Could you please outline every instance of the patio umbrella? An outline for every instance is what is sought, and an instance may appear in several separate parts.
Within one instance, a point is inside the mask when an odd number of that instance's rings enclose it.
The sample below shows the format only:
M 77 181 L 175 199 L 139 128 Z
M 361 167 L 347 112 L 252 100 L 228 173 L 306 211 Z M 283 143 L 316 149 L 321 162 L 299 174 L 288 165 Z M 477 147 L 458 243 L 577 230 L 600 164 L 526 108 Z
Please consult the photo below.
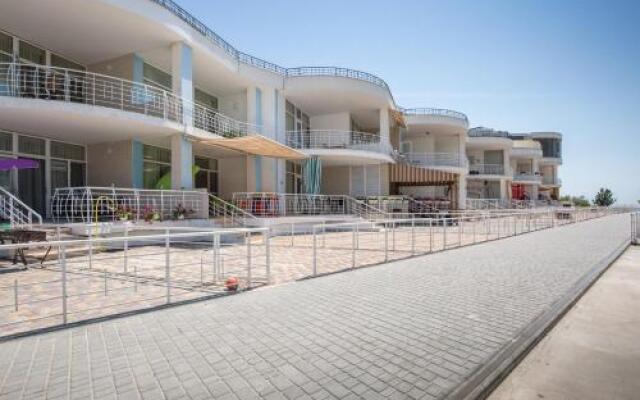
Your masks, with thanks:
M 303 182 L 303 192 L 307 194 L 316 194 L 320 193 L 321 173 L 321 162 L 317 156 L 314 156 L 303 160 L 302 164 Z
M 12 158 L 2 158 L 0 161 L 0 171 L 10 170 L 14 168 L 19 169 L 35 169 L 39 167 L 39 162 L 35 160 L 30 159 Z

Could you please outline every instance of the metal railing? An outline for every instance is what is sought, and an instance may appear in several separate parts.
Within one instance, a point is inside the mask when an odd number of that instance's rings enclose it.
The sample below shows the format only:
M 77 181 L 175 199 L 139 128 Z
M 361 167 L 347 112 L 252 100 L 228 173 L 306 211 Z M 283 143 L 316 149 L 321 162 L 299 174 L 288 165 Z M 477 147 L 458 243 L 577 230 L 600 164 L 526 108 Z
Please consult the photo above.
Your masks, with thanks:
M 256 223 L 257 218 L 253 215 L 231 203 L 224 200 L 214 195 L 209 194 L 209 217 L 212 218 L 221 220 L 224 226 L 247 226 Z
M 382 138 L 379 134 L 364 132 L 332 130 L 312 130 L 307 132 L 289 131 L 286 132 L 286 144 L 291 147 L 297 149 L 344 149 L 370 151 L 385 154 L 391 154 L 391 147 L 388 138 Z
M 293 194 L 283 193 L 255 192 L 233 193 L 233 204 L 243 210 L 257 217 L 305 216 L 336 215 L 352 215 L 359 218 L 374 219 L 384 217 L 386 213 L 361 201 L 346 195 Z
M 469 175 L 505 175 L 505 169 L 503 164 L 473 164 L 469 166 Z
M 542 176 L 542 183 L 548 185 L 561 185 L 562 182 L 561 179 L 553 176 Z
M 436 152 L 432 153 L 404 153 L 400 154 L 399 160 L 409 164 L 424 167 L 458 167 L 462 168 L 466 166 L 466 156 L 459 153 L 455 153 Z
M 42 216 L 11 193 L 4 188 L 0 186 L 0 217 L 1 217 L 9 222 L 11 228 L 31 228 L 35 223 L 42 224 Z
M 0 245 L 0 254 L 5 260 L 18 251 L 27 254 L 27 261 L 37 263 L 37 267 L 0 275 L 0 337 L 36 329 L 61 325 L 172 304 L 223 295 L 270 283 L 270 248 L 267 230 L 263 228 L 219 230 L 170 229 L 145 227 L 142 232 L 126 231 L 119 237 L 92 237 L 88 239 L 60 240 L 4 245 Z M 47 250 L 46 259 L 35 261 Z
M 400 107 L 401 112 L 406 115 L 419 115 L 442 116 L 460 120 L 468 125 L 468 117 L 463 113 L 456 111 L 447 109 L 433 108 L 404 108 Z
M 93 105 L 141 114 L 179 123 L 190 123 L 185 118 L 192 118 L 194 127 L 225 137 L 245 136 L 259 132 L 259 127 L 227 117 L 210 108 L 188 101 L 168 91 L 149 85 L 97 73 L 32 64 L 10 63 L 0 63 L 0 96 L 40 99 Z
M 193 218 L 208 218 L 209 206 L 208 195 L 207 191 L 190 190 L 154 190 L 110 187 L 68 187 L 66 188 L 56 188 L 50 202 L 51 217 L 57 222 L 82 222 L 86 223 L 116 221 L 144 221 L 151 222 L 157 220 Z
M 540 183 L 542 181 L 542 177 L 538 174 L 530 173 L 514 173 L 513 176 L 513 181 L 532 182 L 536 182 Z
M 468 131 L 468 137 L 490 137 L 505 138 L 509 138 L 509 133 L 505 131 L 498 131 L 491 129 L 477 128 L 473 128 Z

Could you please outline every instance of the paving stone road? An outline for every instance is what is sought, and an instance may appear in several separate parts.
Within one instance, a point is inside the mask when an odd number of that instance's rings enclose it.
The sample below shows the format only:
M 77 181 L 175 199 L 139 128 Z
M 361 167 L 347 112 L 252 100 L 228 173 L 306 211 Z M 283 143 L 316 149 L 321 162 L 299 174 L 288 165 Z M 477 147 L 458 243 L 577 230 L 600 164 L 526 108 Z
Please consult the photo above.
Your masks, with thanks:
M 334 275 L 257 290 L 247 293 L 0 343 L 0 399 L 46 398 L 199 399 L 311 399 L 393 398 L 432 399 L 445 397 L 518 333 L 525 326 L 571 288 L 578 279 L 628 237 L 628 215 L 620 215 Z

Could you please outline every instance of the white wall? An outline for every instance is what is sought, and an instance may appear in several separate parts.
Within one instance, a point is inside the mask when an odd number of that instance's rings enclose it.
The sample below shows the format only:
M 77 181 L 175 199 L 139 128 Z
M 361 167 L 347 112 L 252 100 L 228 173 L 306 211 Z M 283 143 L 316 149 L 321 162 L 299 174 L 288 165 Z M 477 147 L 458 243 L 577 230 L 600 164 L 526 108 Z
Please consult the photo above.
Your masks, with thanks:
M 87 184 L 90 186 L 98 186 L 105 187 L 113 185 L 117 187 L 129 188 L 133 187 L 132 168 L 132 144 L 131 140 L 123 140 L 123 141 L 95 144 L 87 146 Z
M 230 117 L 239 121 L 247 121 L 247 97 L 246 90 L 238 93 L 222 96 L 218 96 L 218 106 L 220 113 Z
M 228 158 L 222 158 L 218 160 L 219 178 L 219 197 L 230 201 L 234 192 L 243 192 L 247 191 L 247 171 L 246 169 L 247 157 L 243 156 Z
M 350 113 L 345 112 L 343 113 L 326 114 L 324 115 L 310 116 L 310 124 L 312 130 L 339 130 L 348 131 L 351 129 L 350 122 Z

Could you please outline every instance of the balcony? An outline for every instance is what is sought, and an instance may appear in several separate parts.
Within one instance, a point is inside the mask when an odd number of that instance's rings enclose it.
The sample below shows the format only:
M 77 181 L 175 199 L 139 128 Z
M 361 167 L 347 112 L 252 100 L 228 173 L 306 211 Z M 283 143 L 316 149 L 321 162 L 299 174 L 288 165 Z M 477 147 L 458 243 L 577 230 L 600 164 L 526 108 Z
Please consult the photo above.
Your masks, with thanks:
M 518 182 L 526 184 L 540 184 L 542 181 L 542 176 L 537 173 L 525 172 L 521 172 L 523 173 L 514 174 L 513 177 L 513 182 Z
M 544 185 L 555 186 L 559 186 L 562 184 L 561 179 L 556 177 L 550 176 L 542 176 L 542 184 Z
M 108 108 L 157 118 L 163 121 L 183 124 L 185 117 L 192 116 L 194 127 L 224 137 L 239 137 L 258 132 L 258 127 L 225 116 L 212 109 L 188 102 L 168 91 L 152 86 L 105 75 L 79 70 L 75 70 L 32 64 L 0 63 L 0 96 L 81 104 Z
M 403 153 L 398 158 L 399 161 L 416 166 L 423 167 L 441 167 L 466 168 L 466 158 L 459 153 L 447 153 L 435 152 L 433 153 Z
M 469 175 L 495 175 L 500 176 L 505 175 L 505 169 L 503 164 L 474 164 L 469 166 Z
M 315 150 L 319 149 L 330 150 L 349 150 L 364 151 L 382 154 L 388 157 L 391 153 L 391 147 L 387 140 L 381 140 L 380 135 L 372 133 L 352 131 L 330 130 L 313 130 L 306 132 L 286 131 L 286 144 L 294 149 L 307 150 Z

